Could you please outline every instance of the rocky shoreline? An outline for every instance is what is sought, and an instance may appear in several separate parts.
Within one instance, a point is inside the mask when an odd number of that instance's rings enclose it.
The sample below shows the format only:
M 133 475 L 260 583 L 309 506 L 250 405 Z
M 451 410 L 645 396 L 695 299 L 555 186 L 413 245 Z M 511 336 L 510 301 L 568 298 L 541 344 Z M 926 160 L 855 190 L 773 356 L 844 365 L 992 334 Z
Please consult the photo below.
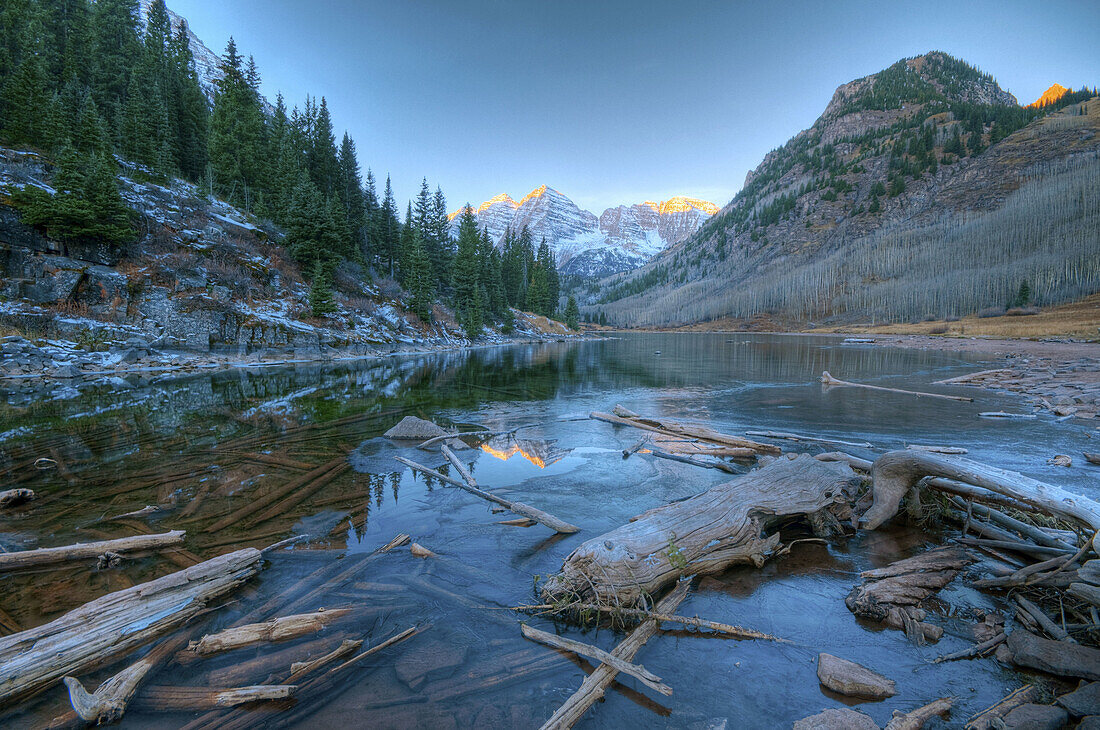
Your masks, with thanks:
M 951 338 L 911 335 L 878 335 L 866 339 L 874 345 L 980 353 L 996 356 L 1004 361 L 999 367 L 952 379 L 952 384 L 973 386 L 1015 393 L 1026 397 L 1035 409 L 1048 411 L 1059 417 L 1093 419 L 1100 417 L 1100 344 L 1075 341 L 1045 341 L 974 338 Z

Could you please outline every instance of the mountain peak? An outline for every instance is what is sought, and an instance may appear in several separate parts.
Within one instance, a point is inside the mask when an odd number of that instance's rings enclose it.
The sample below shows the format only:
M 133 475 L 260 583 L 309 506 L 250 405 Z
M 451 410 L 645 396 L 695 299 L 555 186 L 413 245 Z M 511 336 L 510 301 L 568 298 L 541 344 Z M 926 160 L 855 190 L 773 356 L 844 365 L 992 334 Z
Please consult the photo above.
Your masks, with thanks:
M 1034 102 L 1027 107 L 1032 108 L 1037 108 L 1049 105 L 1055 102 L 1068 92 L 1068 89 L 1055 82 Z
M 480 213 L 497 204 L 503 203 L 511 206 L 509 207 L 517 207 L 517 203 L 506 193 L 501 193 L 480 204 L 475 210 L 475 213 Z
M 530 192 L 519 201 L 519 205 L 521 206 L 529 200 L 536 199 L 543 197 L 548 191 L 557 193 L 557 191 L 543 184 Z

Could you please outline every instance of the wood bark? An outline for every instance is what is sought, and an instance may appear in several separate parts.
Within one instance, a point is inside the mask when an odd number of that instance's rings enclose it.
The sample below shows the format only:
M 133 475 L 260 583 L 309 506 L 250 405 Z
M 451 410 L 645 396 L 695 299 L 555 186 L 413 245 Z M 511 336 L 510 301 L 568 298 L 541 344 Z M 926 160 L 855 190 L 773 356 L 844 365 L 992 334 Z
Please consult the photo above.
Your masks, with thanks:
M 76 560 L 93 559 L 108 553 L 119 555 L 127 553 L 159 549 L 182 544 L 185 531 L 171 531 L 166 533 L 137 536 L 87 543 L 6 553 L 0 553 L 0 570 L 14 570 Z
M 329 624 L 350 613 L 351 609 L 336 609 L 325 611 L 279 617 L 260 623 L 256 623 L 230 628 L 214 634 L 204 636 L 197 642 L 192 642 L 186 652 L 201 656 L 205 656 L 268 642 L 277 642 L 301 637 L 319 631 Z
M 413 469 L 433 477 L 444 483 L 458 487 L 489 501 L 495 502 L 520 515 L 536 521 L 559 533 L 574 533 L 580 529 L 543 511 L 522 503 L 508 500 L 442 474 L 437 471 L 402 457 L 393 457 L 398 461 Z
M 906 394 L 913 395 L 919 397 L 927 397 L 960 401 L 971 402 L 975 399 L 970 397 L 931 393 L 863 384 L 841 380 L 834 377 L 827 371 L 823 371 L 821 378 L 822 384 L 828 387 L 854 387 L 873 390 Z
M 636 678 L 645 685 L 666 696 L 670 696 L 673 692 L 672 688 L 662 682 L 661 678 L 641 666 L 619 658 L 597 647 L 540 630 L 525 624 L 521 624 L 521 631 L 526 638 L 560 649 L 593 659 L 610 666 L 619 672 Z
M 998 720 L 1017 707 L 1037 701 L 1040 696 L 1040 690 L 1034 685 L 1028 684 L 1015 690 L 993 705 L 970 718 L 964 726 L 964 730 L 990 730 Z
M 229 688 L 187 687 L 177 686 L 148 686 L 133 704 L 135 710 L 147 712 L 181 712 L 210 710 L 220 708 L 232 708 L 249 702 L 283 700 L 293 697 L 297 689 L 296 685 L 283 684 L 279 685 L 260 685 Z
M 747 431 L 745 435 L 787 440 L 799 442 L 807 442 L 857 447 L 862 448 L 873 448 L 873 444 L 866 442 L 855 442 L 810 436 L 785 432 L 770 431 Z
M 792 459 L 781 459 L 688 499 L 650 510 L 627 524 L 582 544 L 566 558 L 561 573 L 548 580 L 542 591 L 548 602 L 567 600 L 633 607 L 681 576 L 717 572 L 737 563 L 763 564 L 779 547 L 780 538 L 774 527 L 781 520 L 813 514 L 846 499 L 859 481 L 847 465 L 817 461 L 806 454 Z
M 600 664 L 582 683 L 580 687 L 554 714 L 542 727 L 542 730 L 563 730 L 573 727 L 593 704 L 600 700 L 617 675 L 619 671 L 606 664 Z M 657 633 L 659 624 L 655 621 L 646 621 L 631 632 L 611 653 L 617 658 L 627 661 L 631 661 L 644 644 Z M 682 581 L 655 606 L 659 613 L 673 614 L 687 595 L 690 585 L 689 581 Z
M 941 698 L 909 712 L 905 713 L 895 710 L 892 718 L 883 730 L 919 730 L 934 716 L 947 714 L 953 705 L 954 700 L 948 697 Z
M 885 453 L 875 461 L 872 469 L 873 487 L 873 504 L 861 518 L 861 523 L 868 529 L 875 529 L 895 514 L 903 496 L 923 478 L 929 476 L 952 479 L 984 488 L 1012 498 L 1052 515 L 1082 523 L 1095 531 L 1100 530 L 1100 504 L 1091 499 L 1039 481 L 1014 472 L 983 464 L 966 458 L 903 450 Z
M 25 488 L 17 488 L 0 491 L 0 509 L 16 506 L 35 499 L 35 494 L 31 489 Z
M 37 693 L 66 675 L 78 675 L 112 660 L 179 627 L 203 611 L 207 603 L 228 593 L 242 584 L 260 569 L 261 552 L 250 548 L 220 556 L 155 580 L 103 596 L 46 624 L 0 639 L 0 706 Z

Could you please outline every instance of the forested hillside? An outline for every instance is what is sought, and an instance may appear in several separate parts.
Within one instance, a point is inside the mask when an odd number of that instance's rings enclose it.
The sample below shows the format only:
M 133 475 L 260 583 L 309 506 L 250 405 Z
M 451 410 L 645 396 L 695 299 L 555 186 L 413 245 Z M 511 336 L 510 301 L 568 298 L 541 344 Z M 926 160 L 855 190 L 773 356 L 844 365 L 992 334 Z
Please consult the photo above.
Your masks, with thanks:
M 338 134 L 325 97 L 307 96 L 299 106 L 289 106 L 280 93 L 272 106 L 260 94 L 261 73 L 255 60 L 240 51 L 231 37 L 224 53 L 210 104 L 198 78 L 185 20 L 174 25 L 163 0 L 151 0 L 144 18 L 137 0 L 9 0 L 0 10 L 0 140 L 14 152 L 35 154 L 35 175 L 7 170 L 14 182 L 0 202 L 18 209 L 23 221 L 59 242 L 95 243 L 110 250 L 116 261 L 138 257 L 165 216 L 149 216 L 127 204 L 121 192 L 143 183 L 172 187 L 172 180 L 184 180 L 197 192 L 229 204 L 271 232 L 271 238 L 310 283 L 312 315 L 322 317 L 334 312 L 333 283 L 351 274 L 366 284 L 392 278 L 409 292 L 408 305 L 426 324 L 432 322 L 434 302 L 448 302 L 471 338 L 490 322 L 508 328 L 511 322 L 510 306 L 527 306 L 526 289 L 552 276 L 536 269 L 554 264 L 530 251 L 505 287 L 500 251 L 450 236 L 444 192 L 423 181 L 419 196 L 407 206 L 403 220 L 388 176 L 381 188 L 369 168 L 363 178 L 354 139 Z M 553 297 L 538 295 L 531 303 L 539 313 L 549 315 L 557 309 L 556 290 Z
M 1100 289 L 1100 102 L 1093 88 L 1068 92 L 1046 105 L 1022 107 L 988 75 L 946 54 L 936 52 L 898 62 L 884 71 L 841 86 L 816 124 L 771 153 L 747 176 L 742 191 L 689 240 L 663 253 L 646 267 L 589 289 L 585 303 L 589 315 L 621 325 L 675 325 L 726 318 L 770 317 L 789 322 L 899 321 L 956 316 L 1010 303 L 1026 280 L 1032 302 L 1056 304 Z

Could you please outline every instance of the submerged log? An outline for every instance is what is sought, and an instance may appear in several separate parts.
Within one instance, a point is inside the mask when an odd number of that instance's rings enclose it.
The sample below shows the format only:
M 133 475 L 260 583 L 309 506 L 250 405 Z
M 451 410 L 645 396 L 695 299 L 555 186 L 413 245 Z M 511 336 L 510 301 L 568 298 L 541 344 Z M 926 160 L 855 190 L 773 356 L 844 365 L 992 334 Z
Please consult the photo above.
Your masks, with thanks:
M 566 558 L 561 573 L 551 578 L 542 589 L 548 603 L 563 599 L 633 607 L 681 576 L 717 572 L 737 563 L 763 564 L 779 547 L 780 537 L 774 526 L 787 518 L 810 515 L 846 500 L 859 481 L 847 465 L 817 461 L 806 454 L 793 459 L 781 459 L 688 499 L 650 510 L 627 524 L 582 544 Z
M 752 449 L 753 452 L 777 455 L 781 453 L 781 449 L 771 444 L 764 444 L 741 437 L 722 433 L 704 426 L 685 424 L 674 421 L 645 418 L 637 416 L 625 418 L 616 415 L 592 411 L 590 418 L 618 425 L 624 425 L 668 436 L 690 437 L 726 446 Z
M 35 499 L 35 494 L 32 489 L 24 488 L 17 488 L 0 491 L 0 509 L 16 506 Z
M 741 639 L 757 639 L 788 643 L 789 641 L 772 635 L 741 627 L 694 617 L 687 617 L 657 613 L 645 610 L 585 603 L 573 603 L 565 605 L 551 604 L 542 604 L 514 606 L 512 610 L 534 611 L 552 611 L 560 614 L 567 611 L 585 612 L 590 611 L 612 614 L 619 616 L 636 618 L 640 620 L 651 619 L 661 622 L 674 623 L 694 628 L 710 630 L 717 633 Z
M 264 622 L 245 625 L 226 629 L 218 633 L 204 636 L 197 642 L 192 642 L 187 651 L 198 656 L 205 656 L 268 642 L 275 642 L 298 638 L 319 631 L 329 624 L 350 613 L 351 609 L 338 609 L 304 614 L 299 614 L 280 617 Z
M 1039 481 L 1015 472 L 990 466 L 962 457 L 954 457 L 904 450 L 889 452 L 879 457 L 873 464 L 873 503 L 860 520 L 867 529 L 875 529 L 896 514 L 902 497 L 924 477 L 931 476 L 952 479 L 984 488 L 1010 497 L 1054 516 L 1083 523 L 1093 530 L 1100 530 L 1100 503 L 1091 499 Z
M 133 703 L 135 710 L 147 712 L 180 712 L 210 710 L 220 708 L 230 708 L 251 702 L 281 700 L 292 698 L 297 688 L 293 685 L 256 685 L 231 688 L 186 687 L 174 686 L 152 686 L 143 690 L 141 697 Z
M 661 678 L 641 666 L 619 658 L 597 647 L 540 630 L 525 624 L 521 624 L 521 633 L 527 638 L 560 649 L 593 659 L 610 666 L 619 672 L 636 678 L 645 685 L 666 696 L 671 696 L 673 689 L 662 682 Z
M 600 700 L 617 675 L 619 670 L 606 664 L 600 664 L 582 683 L 580 687 L 554 714 L 542 727 L 542 730 L 563 730 L 572 727 L 594 703 Z M 616 658 L 626 661 L 631 661 L 644 644 L 658 632 L 658 623 L 654 621 L 647 621 L 635 629 L 611 652 Z M 658 612 L 672 615 L 686 597 L 690 586 L 689 581 L 683 581 L 658 603 L 656 607 Z
M 574 533 L 580 529 L 543 511 L 522 503 L 508 500 L 447 476 L 439 472 L 399 456 L 394 458 L 398 461 L 415 470 L 435 478 L 444 483 L 458 487 L 489 501 L 497 503 L 515 513 L 536 521 L 559 533 Z
M 973 402 L 974 399 L 970 397 L 914 391 L 902 389 L 863 384 L 841 380 L 834 377 L 827 371 L 823 371 L 821 378 L 822 384 L 828 387 L 854 387 L 872 390 L 900 393 L 912 395 L 919 397 L 927 397 L 945 399 L 969 402 Z
M 747 431 L 745 435 L 777 439 L 789 440 L 799 442 L 807 442 L 858 447 L 863 448 L 873 448 L 873 444 L 866 442 L 852 442 L 835 439 L 816 437 L 784 432 L 770 431 Z
M 13 570 L 71 561 L 97 558 L 108 553 L 119 555 L 131 552 L 154 550 L 177 545 L 183 542 L 185 531 L 171 531 L 163 534 L 142 535 L 103 541 L 7 553 L 0 553 L 0 570 Z
M 0 639 L 0 706 L 37 693 L 67 675 L 78 675 L 112 660 L 179 627 L 203 611 L 208 602 L 224 595 L 242 584 L 260 569 L 261 551 L 249 548 L 217 557 L 161 578 L 101 597 L 46 624 Z

